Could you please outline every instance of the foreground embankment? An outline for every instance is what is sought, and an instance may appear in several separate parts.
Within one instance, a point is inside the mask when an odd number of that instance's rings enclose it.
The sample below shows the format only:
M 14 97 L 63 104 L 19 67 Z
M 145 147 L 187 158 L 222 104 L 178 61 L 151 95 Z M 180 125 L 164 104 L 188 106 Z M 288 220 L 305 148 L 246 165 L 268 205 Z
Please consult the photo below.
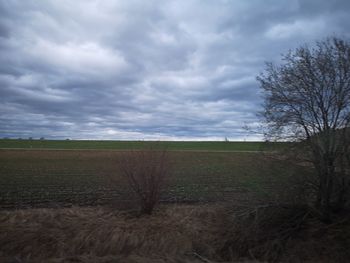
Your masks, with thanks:
M 0 212 L 0 262 L 52 263 L 65 262 L 104 263 L 121 262 L 130 263 L 153 262 L 160 263 L 171 262 L 205 263 L 213 262 L 345 262 L 349 257 L 349 236 L 350 224 L 349 220 L 340 220 L 331 225 L 325 225 L 316 220 L 307 212 L 299 208 L 280 208 L 266 207 L 244 208 L 227 204 L 221 205 L 163 205 L 152 215 L 140 216 L 134 211 L 122 211 L 105 207 L 45 209 L 33 209 L 5 211 Z

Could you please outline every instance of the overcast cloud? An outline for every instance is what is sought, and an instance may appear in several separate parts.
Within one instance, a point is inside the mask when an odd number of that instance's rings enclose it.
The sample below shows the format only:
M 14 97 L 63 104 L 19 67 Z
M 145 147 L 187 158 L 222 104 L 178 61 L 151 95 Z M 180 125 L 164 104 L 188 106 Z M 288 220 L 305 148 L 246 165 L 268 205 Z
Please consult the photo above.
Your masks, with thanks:
M 227 137 L 233 140 L 254 140 L 260 137 L 246 132 L 242 127 L 257 124 L 256 112 L 260 110 L 261 100 L 256 76 L 263 70 L 265 61 L 278 61 L 281 54 L 300 45 L 330 36 L 349 37 L 350 19 L 350 0 L 344 0 L 225 0 L 202 1 L 198 0 L 154 1 L 116 1 L 112 0 L 90 1 L 81 0 L 21 1 L 0 1 L 0 137 L 30 137 L 89 139 L 221 140 Z

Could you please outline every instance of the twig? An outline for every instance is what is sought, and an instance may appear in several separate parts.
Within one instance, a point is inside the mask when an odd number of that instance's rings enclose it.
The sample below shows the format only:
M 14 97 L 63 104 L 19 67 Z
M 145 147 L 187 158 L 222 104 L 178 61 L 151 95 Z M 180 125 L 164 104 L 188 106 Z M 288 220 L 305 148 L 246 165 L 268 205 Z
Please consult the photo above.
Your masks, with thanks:
M 191 253 L 196 257 L 202 261 L 206 263 L 211 263 L 213 262 L 207 259 L 195 252 Z

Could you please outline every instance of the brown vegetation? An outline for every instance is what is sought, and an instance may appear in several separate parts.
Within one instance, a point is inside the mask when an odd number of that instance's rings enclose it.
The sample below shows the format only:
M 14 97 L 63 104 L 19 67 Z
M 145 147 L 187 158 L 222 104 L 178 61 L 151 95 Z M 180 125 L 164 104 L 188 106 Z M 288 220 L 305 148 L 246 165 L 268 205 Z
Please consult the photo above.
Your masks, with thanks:
M 37 263 L 56 262 L 86 262 L 91 263 L 138 262 L 198 262 L 274 262 L 344 262 L 349 258 L 350 234 L 350 220 L 338 219 L 332 226 L 321 223 L 305 210 L 271 206 L 246 208 L 229 205 L 196 205 L 172 205 L 161 207 L 152 214 L 138 217 L 129 212 L 120 212 L 105 208 L 97 208 L 34 209 L 0 212 L 0 262 L 6 263 L 15 262 Z
M 20 262 L 134 262 L 184 262 L 188 261 L 195 262 L 196 256 L 215 258 L 215 239 L 218 231 L 220 217 L 216 218 L 220 212 L 218 207 L 211 207 L 171 206 L 158 211 L 151 216 L 136 217 L 132 214 L 124 212 L 116 212 L 111 209 L 101 208 L 34 209 L 4 212 L 0 212 L 0 254 L 3 258 L 0 262 L 6 262 L 4 258 L 13 259 L 17 257 Z
M 118 166 L 120 173 L 127 181 L 130 188 L 136 196 L 142 213 L 147 214 L 151 214 L 155 206 L 160 201 L 161 191 L 163 190 L 166 177 L 169 175 L 170 170 L 169 155 L 166 150 L 160 150 L 156 148 L 150 148 L 142 150 L 126 151 L 121 154 Z M 119 178 L 115 178 L 111 175 L 112 182 L 120 182 Z

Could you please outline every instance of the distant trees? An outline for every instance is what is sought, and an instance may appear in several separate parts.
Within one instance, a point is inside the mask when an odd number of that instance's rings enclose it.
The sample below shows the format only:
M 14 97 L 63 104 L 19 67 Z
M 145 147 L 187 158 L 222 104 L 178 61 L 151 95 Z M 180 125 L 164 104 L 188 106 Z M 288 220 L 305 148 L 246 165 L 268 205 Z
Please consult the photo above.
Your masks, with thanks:
M 329 38 L 316 43 L 315 47 L 302 46 L 282 56 L 284 64 L 277 66 L 269 62 L 264 72 L 257 78 L 260 83 L 264 96 L 264 110 L 262 115 L 266 123 L 266 138 L 300 141 L 305 145 L 318 176 L 316 204 L 324 220 L 330 220 L 330 215 L 333 209 L 341 209 L 345 205 L 349 188 L 349 169 L 350 159 L 349 155 L 350 131 L 349 127 L 350 121 L 350 42 L 337 38 Z

